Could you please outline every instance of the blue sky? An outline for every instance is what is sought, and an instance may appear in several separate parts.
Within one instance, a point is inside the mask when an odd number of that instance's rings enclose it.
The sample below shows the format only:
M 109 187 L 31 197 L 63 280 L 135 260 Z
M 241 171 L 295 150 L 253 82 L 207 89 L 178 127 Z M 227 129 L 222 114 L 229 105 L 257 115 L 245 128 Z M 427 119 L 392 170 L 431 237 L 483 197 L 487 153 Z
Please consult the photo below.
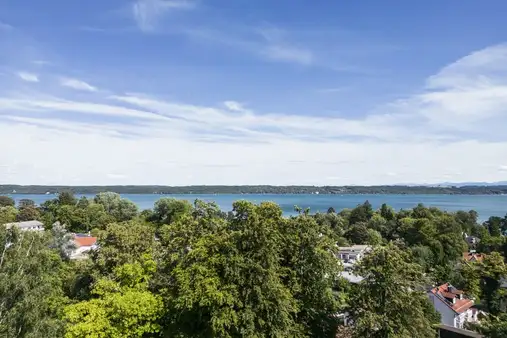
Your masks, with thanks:
M 345 1 L 147 0 L 37 1 L 0 2 L 0 140 L 3 145 L 0 154 L 0 183 L 43 184 L 314 184 L 322 185 L 416 183 L 505 180 L 507 176 L 507 26 L 503 15 L 507 10 L 507 2 L 494 0 L 483 3 L 475 1 Z

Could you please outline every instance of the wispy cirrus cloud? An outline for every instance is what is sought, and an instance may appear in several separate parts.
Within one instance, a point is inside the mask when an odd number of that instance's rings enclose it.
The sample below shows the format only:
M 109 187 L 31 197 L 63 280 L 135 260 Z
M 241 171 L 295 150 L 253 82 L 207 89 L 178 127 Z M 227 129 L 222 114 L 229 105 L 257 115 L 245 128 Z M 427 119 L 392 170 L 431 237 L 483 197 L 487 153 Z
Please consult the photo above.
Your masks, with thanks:
M 144 32 L 150 32 L 156 29 L 157 25 L 163 17 L 172 11 L 179 10 L 189 10 L 196 7 L 196 2 L 189 0 L 136 0 L 131 7 L 133 19 L 134 19 L 139 29 Z
M 10 175 L 1 178 L 7 182 L 58 184 L 72 183 L 77 172 L 82 184 L 106 184 L 113 179 L 123 183 L 150 184 L 300 184 L 302 177 L 311 172 L 307 184 L 325 184 L 331 177 L 334 184 L 383 184 L 401 182 L 434 183 L 446 175 L 468 181 L 499 180 L 505 175 L 503 159 L 507 158 L 507 137 L 503 131 L 507 118 L 505 107 L 507 78 L 501 76 L 507 62 L 507 46 L 498 45 L 475 52 L 442 69 L 422 84 L 420 91 L 408 98 L 384 105 L 358 116 L 321 116 L 317 110 L 300 115 L 287 111 L 278 112 L 258 111 L 250 100 L 248 106 L 236 100 L 226 100 L 216 106 L 176 100 L 148 93 L 129 94 L 112 88 L 93 92 L 84 100 L 74 98 L 72 92 L 53 92 L 0 94 L 0 142 L 5 145 L 0 156 L 0 162 L 9 164 Z M 68 155 L 68 163 L 62 168 L 53 166 L 61 160 L 62 152 Z M 33 168 L 17 159 L 28 158 L 38 166 Z M 126 177 L 111 178 L 107 173 L 120 173 Z M 469 105 L 480 111 L 485 114 L 472 114 Z M 463 153 L 474 154 L 472 163 Z M 49 153 L 44 149 L 60 149 Z M 496 134 L 495 141 L 490 138 L 492 133 Z M 95 167 L 89 163 L 102 163 Z
M 39 82 L 39 79 L 37 74 L 26 72 L 22 71 L 17 73 L 18 77 L 24 81 L 29 82 Z
M 64 77 L 60 79 L 60 84 L 63 86 L 71 88 L 77 90 L 92 92 L 96 92 L 98 89 L 94 86 L 91 85 L 84 81 L 77 79 Z
M 0 31 L 5 30 L 5 31 L 10 30 L 12 30 L 14 27 L 11 25 L 4 22 L 0 21 Z
M 272 60 L 277 61 L 281 61 L 301 64 L 306 65 L 310 65 L 313 60 L 313 54 L 310 50 L 293 47 L 289 46 L 281 45 L 272 45 L 266 47 L 261 53 L 266 57 Z

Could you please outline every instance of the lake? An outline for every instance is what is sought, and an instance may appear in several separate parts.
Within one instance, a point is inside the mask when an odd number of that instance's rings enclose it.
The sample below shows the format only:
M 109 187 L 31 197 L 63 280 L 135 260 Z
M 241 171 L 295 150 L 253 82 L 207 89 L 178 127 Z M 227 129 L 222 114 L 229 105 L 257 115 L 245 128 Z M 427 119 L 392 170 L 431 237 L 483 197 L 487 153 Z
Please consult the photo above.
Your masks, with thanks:
M 231 194 L 215 195 L 211 194 L 201 195 L 196 194 L 174 195 L 134 194 L 125 194 L 121 196 L 136 203 L 140 209 L 148 209 L 153 207 L 155 201 L 162 197 L 172 197 L 192 202 L 196 199 L 216 202 L 222 210 L 227 211 L 231 210 L 233 201 L 243 199 L 258 203 L 262 201 L 273 201 L 280 205 L 286 215 L 294 214 L 294 204 L 303 208 L 309 207 L 311 212 L 325 212 L 330 206 L 338 211 L 345 208 L 352 208 L 367 200 L 376 208 L 380 207 L 382 203 L 386 203 L 397 210 L 411 208 L 422 202 L 425 206 L 434 206 L 449 211 L 466 210 L 474 210 L 478 212 L 481 220 L 486 219 L 490 216 L 505 216 L 507 212 L 507 195 L 378 195 L 318 195 L 286 194 L 282 195 L 274 194 Z M 16 201 L 26 198 L 34 200 L 38 204 L 57 196 L 54 195 L 11 194 Z M 95 195 L 83 195 L 90 198 Z

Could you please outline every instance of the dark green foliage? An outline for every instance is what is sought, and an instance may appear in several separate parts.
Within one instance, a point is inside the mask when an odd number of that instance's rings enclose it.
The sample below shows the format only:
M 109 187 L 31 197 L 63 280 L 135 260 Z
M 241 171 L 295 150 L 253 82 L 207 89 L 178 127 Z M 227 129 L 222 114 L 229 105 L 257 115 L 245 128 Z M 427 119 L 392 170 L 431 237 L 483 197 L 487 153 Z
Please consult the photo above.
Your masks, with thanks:
M 503 313 L 498 316 L 491 315 L 482 320 L 480 325 L 472 325 L 472 329 L 476 330 L 487 338 L 503 338 L 507 337 L 507 313 Z
M 2 243 L 15 243 L 6 247 L 0 267 L 0 312 L 0 336 L 13 337 L 19 329 L 19 337 L 108 337 L 335 337 L 339 324 L 333 315 L 348 310 L 357 324 L 351 328 L 340 328 L 340 335 L 350 337 L 432 337 L 435 332 L 431 327 L 439 318 L 423 291 L 426 285 L 447 281 L 475 296 L 480 305 L 492 314 L 479 329 L 493 337 L 501 337 L 505 328 L 497 318 L 503 319 L 506 300 L 500 284 L 506 273 L 503 253 L 507 250 L 506 240 L 500 232 L 507 229 L 507 218 L 491 218 L 483 225 L 477 224 L 477 215 L 474 211 L 450 213 L 421 205 L 397 212 L 385 204 L 375 211 L 368 201 L 353 209 L 311 214 L 309 209 L 298 208 L 298 215 L 284 218 L 279 205 L 267 202 L 257 205 L 244 201 L 234 203 L 232 212 L 224 212 L 215 204 L 197 200 L 194 204 L 164 197 L 150 210 L 139 212 L 133 203 L 114 193 L 101 193 L 93 199 L 75 198 L 71 188 L 37 208 L 32 201 L 24 201 L 18 209 L 10 205 L 0 207 L 0 222 L 41 219 L 48 230 L 40 234 L 0 229 Z M 375 246 L 374 253 L 363 259 L 354 272 L 366 278 L 358 287 L 338 277 L 342 266 L 335 256 L 337 245 L 366 244 Z M 99 249 L 92 252 L 89 260 L 77 261 L 68 260 L 72 244 L 71 232 L 89 232 L 99 237 Z M 489 253 L 483 264 L 464 264 L 460 259 L 467 248 L 463 233 L 476 234 L 481 240 L 476 249 Z
M 33 200 L 29 199 L 21 199 L 20 201 L 19 199 L 18 206 L 20 208 L 29 207 L 33 207 L 35 206 L 35 202 Z
M 320 235 L 326 230 L 305 214 L 289 219 L 284 219 L 280 208 L 272 203 L 253 204 L 245 201 L 235 202 L 232 217 L 228 222 L 222 217 L 214 204 L 196 203 L 193 215 L 184 215 L 174 223 L 163 229 L 161 243 L 165 262 L 159 276 L 160 284 L 170 288 L 165 299 L 173 325 L 167 329 L 174 334 L 178 331 L 185 336 L 200 337 L 218 336 L 225 337 L 301 337 L 311 335 L 323 337 L 334 333 L 335 325 L 330 315 L 338 310 L 339 300 L 331 292 L 339 265 L 332 253 L 334 244 L 330 237 Z
M 30 205 L 19 208 L 19 213 L 18 213 L 16 218 L 18 222 L 26 221 L 37 220 L 40 218 L 40 213 L 38 209 L 35 207 Z
M 19 232 L 16 228 L 9 230 L 0 226 L 0 337 L 28 337 L 32 338 L 47 337 L 63 337 L 63 326 L 58 317 L 58 312 L 64 303 L 60 273 L 63 264 L 57 253 L 49 249 L 49 237 L 43 233 L 33 232 Z
M 75 206 L 77 202 L 77 200 L 74 195 L 73 192 L 69 191 L 62 191 L 64 192 L 60 192 L 58 196 L 58 202 L 60 206 L 67 205 L 71 206 Z
M 8 196 L 0 196 L 0 207 L 15 206 L 15 200 Z
M 355 224 L 361 222 L 366 222 L 370 220 L 373 215 L 373 210 L 371 205 L 368 200 L 362 204 L 357 206 L 356 208 L 352 209 L 349 219 L 350 224 Z
M 438 317 L 428 304 L 427 296 L 424 291 L 424 281 L 422 268 L 417 264 L 413 263 L 409 254 L 393 244 L 383 247 L 377 247 L 373 252 L 362 259 L 355 269 L 357 274 L 365 278 L 352 292 L 349 303 L 350 305 L 349 312 L 355 324 L 354 337 L 404 337 L 408 338 L 415 337 L 435 337 L 436 333 L 431 324 L 438 323 Z
M 503 220 L 501 217 L 493 216 L 486 221 L 484 225 L 485 225 L 489 232 L 490 236 L 495 237 L 499 237 L 501 234 Z
M 153 222 L 160 225 L 165 224 L 170 224 L 178 219 L 184 215 L 190 213 L 193 206 L 188 202 L 184 200 L 179 200 L 172 198 L 162 198 L 155 202 L 153 212 L 149 219 Z
M 357 223 L 353 225 L 352 225 L 350 229 L 344 235 L 345 238 L 349 240 L 350 243 L 355 244 L 368 244 L 368 241 L 370 237 L 368 231 L 368 229 L 365 223 Z

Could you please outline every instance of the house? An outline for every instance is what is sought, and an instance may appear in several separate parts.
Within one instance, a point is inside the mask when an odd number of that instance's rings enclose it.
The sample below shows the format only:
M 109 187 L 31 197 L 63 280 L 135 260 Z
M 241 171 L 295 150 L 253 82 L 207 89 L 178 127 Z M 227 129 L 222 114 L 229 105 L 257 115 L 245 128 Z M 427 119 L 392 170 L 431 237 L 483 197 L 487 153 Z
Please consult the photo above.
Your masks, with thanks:
M 469 246 L 474 247 L 480 242 L 480 239 L 478 237 L 472 236 L 465 236 L 465 239 Z
M 9 229 L 13 227 L 18 227 L 20 230 L 25 231 L 44 231 L 44 225 L 42 222 L 35 220 L 31 220 L 33 221 L 28 221 L 9 223 L 5 224 L 6 228 Z
M 90 250 L 97 248 L 97 237 L 94 237 L 86 235 L 75 235 L 74 240 L 74 244 L 76 245 L 76 249 L 70 254 L 70 259 L 86 259 Z
M 477 253 L 474 251 L 469 251 L 471 252 L 467 252 L 463 253 L 463 260 L 465 260 L 467 262 L 482 262 L 484 259 L 485 255 L 483 254 Z
M 462 291 L 457 289 L 450 284 L 447 283 L 431 289 L 428 293 L 429 298 L 435 308 L 436 311 L 440 313 L 441 317 L 441 324 L 462 329 L 466 322 L 478 322 L 478 313 L 477 309 L 473 308 L 474 302 L 473 300 L 467 298 Z
M 365 245 L 355 245 L 348 247 L 340 247 L 337 255 L 343 262 L 344 271 L 340 272 L 340 276 L 344 278 L 350 282 L 350 283 L 357 284 L 363 280 L 362 276 L 358 276 L 353 273 L 353 268 L 356 262 L 358 262 L 367 252 L 371 250 L 371 246 Z
M 343 262 L 348 263 L 355 263 L 355 262 L 360 260 L 367 252 L 371 250 L 371 246 L 367 245 L 351 245 L 353 246 L 345 247 L 339 247 L 339 250 L 337 255 Z

